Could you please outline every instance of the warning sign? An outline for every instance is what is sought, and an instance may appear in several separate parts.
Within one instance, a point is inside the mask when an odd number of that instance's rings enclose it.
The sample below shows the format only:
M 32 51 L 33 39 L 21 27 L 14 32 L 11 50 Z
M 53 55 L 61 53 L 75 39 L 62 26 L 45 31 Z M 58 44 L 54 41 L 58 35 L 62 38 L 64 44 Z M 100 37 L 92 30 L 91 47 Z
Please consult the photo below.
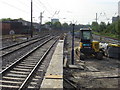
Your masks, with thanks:
M 14 30 L 10 30 L 9 34 L 12 35 L 16 34 L 15 33 L 15 31 Z

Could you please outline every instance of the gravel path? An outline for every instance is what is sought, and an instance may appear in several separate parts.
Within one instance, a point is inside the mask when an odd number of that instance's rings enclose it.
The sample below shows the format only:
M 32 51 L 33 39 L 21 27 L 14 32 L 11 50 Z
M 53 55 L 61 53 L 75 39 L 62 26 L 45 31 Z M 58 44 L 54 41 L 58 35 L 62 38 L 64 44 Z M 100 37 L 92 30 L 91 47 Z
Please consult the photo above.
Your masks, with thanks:
M 79 58 L 75 56 L 75 65 L 80 66 L 84 67 L 82 68 L 84 69 L 75 69 L 65 68 L 64 71 L 64 78 L 67 78 L 75 84 L 80 89 L 82 88 L 83 90 L 87 88 L 106 88 L 105 90 L 109 88 L 118 88 L 120 85 L 118 82 L 120 79 L 119 68 L 120 62 L 119 60 L 105 57 L 104 58 L 103 60 L 98 60 L 94 58 L 86 59 L 83 61 L 79 60 Z M 67 38 L 67 42 L 68 44 L 66 48 L 66 49 L 68 52 L 67 54 L 68 60 L 67 64 L 71 64 L 71 38 L 70 33 Z M 75 42 L 75 47 L 78 47 L 79 45 L 79 39 L 76 38 L 74 44 Z

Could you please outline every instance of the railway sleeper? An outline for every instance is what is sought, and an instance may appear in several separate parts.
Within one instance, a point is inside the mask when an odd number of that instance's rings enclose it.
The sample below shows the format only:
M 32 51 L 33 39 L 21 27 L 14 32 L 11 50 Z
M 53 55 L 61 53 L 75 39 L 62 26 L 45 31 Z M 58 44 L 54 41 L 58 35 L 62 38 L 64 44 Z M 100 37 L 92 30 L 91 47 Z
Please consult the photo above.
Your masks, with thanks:
M 28 69 L 32 69 L 34 67 L 30 67 L 26 66 L 28 67 L 22 66 L 15 66 L 18 68 L 23 68 Z
M 17 68 L 12 69 L 15 70 L 26 71 L 26 72 L 29 71 L 29 72 L 33 69 L 27 69 Z
M 18 87 L 19 89 L 19 86 L 9 85 L 0 85 L 1 88 L 2 86 L 2 90 L 4 88 L 13 88 L 11 89 L 15 88 L 17 89 Z
M 28 76 L 29 72 L 26 72 L 18 71 L 10 71 L 10 73 L 19 74 L 27 74 Z
M 24 78 L 23 77 L 19 78 L 20 77 L 15 77 L 3 76 L 2 79 L 5 80 L 3 79 L 8 80 L 24 80 Z
M 28 76 L 24 74 L 25 75 L 20 74 L 16 74 L 10 73 L 6 75 L 8 76 L 19 77 L 23 77 L 24 78 Z

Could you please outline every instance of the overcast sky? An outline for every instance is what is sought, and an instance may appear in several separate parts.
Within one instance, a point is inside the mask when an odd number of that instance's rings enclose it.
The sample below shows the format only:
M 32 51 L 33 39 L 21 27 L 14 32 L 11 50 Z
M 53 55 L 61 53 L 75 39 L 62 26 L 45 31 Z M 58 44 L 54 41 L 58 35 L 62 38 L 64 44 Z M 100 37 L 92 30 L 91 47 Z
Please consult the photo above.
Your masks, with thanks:
M 44 10 L 43 17 L 43 23 L 49 21 L 50 21 L 51 18 L 59 18 L 62 23 L 66 22 L 69 23 L 71 22 L 79 24 L 86 24 L 90 23 L 90 25 L 92 21 L 95 21 L 96 13 L 98 14 L 98 22 L 104 21 L 105 22 L 111 22 L 112 16 L 117 16 L 118 14 L 118 1 L 120 0 L 33 0 L 33 21 L 38 22 L 39 22 L 40 11 L 41 12 L 43 12 Z M 18 18 L 22 18 L 28 21 L 30 21 L 30 4 L 31 0 L 0 0 L 0 9 L 1 13 L 0 14 L 0 18 L 11 18 L 15 19 Z

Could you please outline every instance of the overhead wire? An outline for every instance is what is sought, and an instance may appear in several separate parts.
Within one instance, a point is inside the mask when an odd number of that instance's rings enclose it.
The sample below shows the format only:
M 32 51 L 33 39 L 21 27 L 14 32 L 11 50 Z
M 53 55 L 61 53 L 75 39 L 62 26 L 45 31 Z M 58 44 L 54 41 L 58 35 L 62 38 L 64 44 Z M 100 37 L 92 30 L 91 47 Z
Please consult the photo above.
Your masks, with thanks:
M 39 12 L 39 9 L 37 9 L 41 7 L 38 7 L 35 5 L 37 3 L 33 2 L 33 7 L 37 7 L 36 8 L 32 8 L 35 10 L 32 11 L 36 11 Z M 19 2 L 23 5 L 27 7 L 31 7 L 30 4 L 23 3 L 22 1 L 18 0 L 18 2 Z
M 33 9 L 36 9 L 39 13 L 41 8 L 36 1 L 34 0 L 33 5 L 35 6 L 33 7 L 37 7 Z
M 47 8 L 44 4 L 45 3 L 43 3 L 39 0 L 37 0 L 43 7 L 51 16 L 52 14 Z
M 29 7 L 30 7 L 30 3 L 29 5 L 25 3 L 20 0 L 16 0 L 19 2 L 23 5 Z
M 4 1 L 1 1 L 2 3 L 7 5 L 11 7 L 21 11 L 28 14 L 29 12 L 15 6 Z M 18 2 L 27 7 L 31 7 L 29 5 L 24 3 L 19 0 L 18 1 Z M 37 5 L 33 5 L 36 7 L 37 7 L 37 8 L 36 8 L 33 10 L 39 11 L 39 9 L 38 8 L 41 8 L 36 6 Z M 36 4 L 37 3 L 32 3 L 35 4 Z
M 38 12 L 40 7 L 38 7 L 38 6 L 35 1 L 35 0 L 33 2 L 33 6 L 37 8 L 35 8 L 36 12 L 38 9 Z M 17 1 L 19 2 L 23 5 L 27 7 L 31 7 L 30 4 L 27 4 L 23 2 L 20 0 Z M 34 9 L 34 8 L 33 7 L 33 9 Z M 36 11 L 36 9 L 37 9 L 37 10 Z
M 29 12 L 17 7 L 4 1 L 1 1 L 3 4 L 8 5 L 8 6 L 16 9 L 28 14 Z
M 40 8 L 41 8 L 37 3 L 35 0 L 33 2 L 33 13 L 38 12 L 40 12 Z M 21 4 L 23 4 L 28 7 L 30 7 L 32 6 L 29 6 L 30 4 L 29 5 L 25 3 L 22 2 L 18 0 Z M 35 13 L 35 15 L 36 15 L 36 14 Z
M 10 7 L 18 10 L 26 14 L 31 13 L 29 12 L 30 10 L 29 11 L 28 10 L 27 11 L 25 9 L 21 9 L 21 8 L 16 7 L 16 6 L 9 3 L 1 0 L 2 3 Z M 39 8 L 36 6 L 36 2 L 33 2 L 34 5 L 33 5 L 35 8 L 33 8 L 33 11 L 35 11 L 35 12 L 40 12 L 40 10 L 39 10 L 40 7 Z M 31 5 L 30 4 L 27 4 L 22 2 L 18 0 L 19 3 L 27 7 L 31 7 Z M 29 5 L 30 5 L 30 6 Z M 30 8 L 31 9 L 31 8 Z M 36 15 L 36 14 L 35 15 Z M 39 16 L 39 15 L 38 16 Z M 36 16 L 35 16 L 36 17 Z

